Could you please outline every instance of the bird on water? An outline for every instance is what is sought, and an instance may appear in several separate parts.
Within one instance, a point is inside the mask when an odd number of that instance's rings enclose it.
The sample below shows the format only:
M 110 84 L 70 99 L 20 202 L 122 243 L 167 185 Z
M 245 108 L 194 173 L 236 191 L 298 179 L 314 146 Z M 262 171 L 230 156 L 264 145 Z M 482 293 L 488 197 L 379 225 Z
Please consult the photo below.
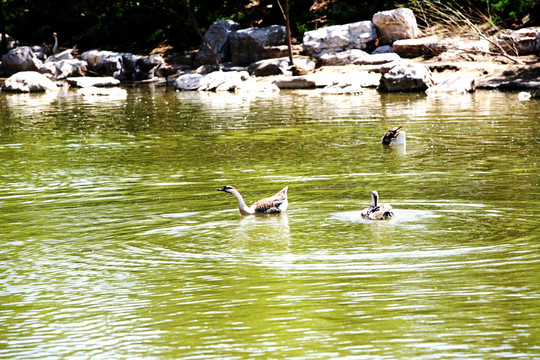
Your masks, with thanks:
M 395 214 L 390 204 L 379 203 L 379 196 L 377 191 L 372 191 L 371 195 L 372 201 L 368 208 L 364 209 L 361 213 L 362 218 L 373 220 L 384 220 L 389 219 L 395 217 Z
M 405 131 L 400 131 L 401 128 L 402 130 L 402 126 L 398 126 L 400 127 L 394 127 L 393 129 L 389 129 L 387 133 L 381 138 L 381 143 L 384 145 L 405 145 L 406 141 L 406 135 Z
M 231 186 L 225 186 L 216 190 L 222 191 L 228 194 L 233 195 L 238 199 L 240 213 L 243 215 L 266 214 L 277 214 L 285 212 L 288 206 L 288 201 L 287 196 L 288 186 L 287 186 L 273 196 L 260 200 L 249 206 L 246 203 L 241 193 L 235 188 Z

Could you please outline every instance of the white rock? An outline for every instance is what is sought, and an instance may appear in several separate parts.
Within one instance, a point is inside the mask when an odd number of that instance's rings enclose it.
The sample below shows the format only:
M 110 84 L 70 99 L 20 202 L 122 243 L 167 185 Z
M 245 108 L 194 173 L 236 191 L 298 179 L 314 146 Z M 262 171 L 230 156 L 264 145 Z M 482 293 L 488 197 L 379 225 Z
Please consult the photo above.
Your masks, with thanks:
M 27 93 L 29 92 L 52 91 L 59 90 L 59 87 L 52 81 L 44 75 L 37 72 L 31 71 L 26 71 L 22 72 L 18 72 L 7 79 L 2 87 L 2 91 L 19 92 Z
M 70 77 L 66 79 L 71 86 L 82 88 L 94 86 L 99 87 L 116 86 L 120 85 L 120 81 L 112 77 Z
M 380 54 L 370 54 L 364 57 L 358 59 L 353 62 L 353 64 L 358 65 L 377 65 L 384 64 L 399 60 L 402 58 L 398 54 L 394 53 L 382 53 Z
M 362 21 L 359 22 L 341 25 L 330 26 L 315 30 L 306 32 L 303 38 L 303 43 L 305 50 L 308 54 L 317 58 L 326 53 L 331 52 L 337 52 L 352 49 L 365 49 L 368 43 L 377 39 L 377 32 L 375 27 L 371 21 Z
M 394 41 L 402 39 L 410 39 L 417 38 L 420 34 L 414 14 L 413 10 L 406 8 L 400 8 L 391 10 L 378 12 L 373 15 L 372 20 L 380 36 L 381 42 L 383 44 L 392 44 Z
M 460 75 L 439 82 L 435 85 L 427 89 L 425 93 L 432 94 L 439 94 L 443 93 L 452 94 L 464 94 L 474 92 L 476 89 L 476 78 L 472 75 Z
M 198 91 L 232 91 L 240 84 L 250 78 L 250 74 L 245 71 L 235 72 L 226 72 L 216 71 L 206 75 L 201 81 L 199 86 Z

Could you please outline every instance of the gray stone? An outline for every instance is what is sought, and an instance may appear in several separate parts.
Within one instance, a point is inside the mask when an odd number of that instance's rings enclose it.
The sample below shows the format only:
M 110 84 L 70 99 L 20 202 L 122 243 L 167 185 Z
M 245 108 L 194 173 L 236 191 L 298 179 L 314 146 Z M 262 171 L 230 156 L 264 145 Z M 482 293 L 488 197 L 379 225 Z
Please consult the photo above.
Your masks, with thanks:
M 218 58 L 220 62 L 228 61 L 230 58 L 230 44 L 229 37 L 232 32 L 239 29 L 239 24 L 231 20 L 219 20 L 210 26 L 210 27 L 206 32 L 204 36 L 205 39 L 209 44 L 212 50 Z M 195 64 L 197 67 L 203 64 L 214 64 L 215 62 L 214 56 L 209 51 L 204 43 L 200 46 L 195 58 Z
M 42 63 L 34 53 L 30 46 L 21 46 L 23 47 L 18 47 L 11 50 L 5 55 L 3 55 L 1 59 L 2 65 L 2 71 L 7 74 L 12 74 L 23 71 L 37 71 L 41 67 Z
M 368 44 L 376 40 L 377 36 L 377 32 L 375 27 L 371 21 L 363 21 L 359 22 L 341 25 L 330 26 L 315 30 L 306 32 L 303 38 L 303 43 L 306 53 L 317 58 L 326 53 L 333 52 L 338 52 L 350 49 L 358 49 L 362 50 L 366 48 Z
M 266 28 L 250 28 L 231 32 L 230 36 L 231 58 L 231 62 L 238 64 L 250 64 L 256 61 L 262 60 L 264 57 L 264 48 L 266 47 L 282 45 L 285 43 L 286 35 L 286 30 L 284 26 L 278 25 L 274 25 Z
M 393 53 L 393 47 L 390 45 L 383 45 L 378 47 L 370 54 L 378 54 L 389 53 Z
M 15 92 L 20 92 L 27 93 L 31 92 L 52 91 L 59 90 L 58 86 L 44 75 L 34 71 L 24 71 L 16 73 L 7 79 L 2 87 L 2 91 Z
M 175 82 L 175 88 L 179 90 L 188 91 L 194 91 L 198 89 L 200 85 L 201 81 L 204 77 L 204 75 L 200 74 L 185 74 L 178 77 Z
M 420 64 L 398 61 L 396 62 L 390 63 L 381 67 L 381 75 L 382 73 L 378 90 L 382 92 L 401 92 L 424 91 L 435 84 L 430 70 L 427 66 Z
M 68 77 L 75 76 L 84 76 L 87 70 L 87 65 L 86 61 L 77 59 L 71 59 L 69 60 L 51 61 L 47 61 L 39 68 L 39 72 L 43 74 L 47 74 L 51 77 L 55 79 L 64 79 Z
M 417 38 L 420 34 L 414 14 L 412 10 L 407 8 L 399 8 L 391 10 L 378 12 L 373 15 L 372 20 L 373 23 L 377 29 L 380 37 L 381 44 L 392 44 L 394 41 L 404 39 L 412 39 Z

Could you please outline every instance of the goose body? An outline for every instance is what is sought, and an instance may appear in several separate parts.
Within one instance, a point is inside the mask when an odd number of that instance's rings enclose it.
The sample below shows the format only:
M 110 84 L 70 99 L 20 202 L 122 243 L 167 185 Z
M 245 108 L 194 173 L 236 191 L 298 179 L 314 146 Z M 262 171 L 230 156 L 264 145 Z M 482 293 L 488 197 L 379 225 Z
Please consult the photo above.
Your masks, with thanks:
M 389 204 L 380 204 L 378 201 L 379 196 L 376 190 L 371 192 L 372 201 L 368 208 L 364 209 L 361 213 L 362 218 L 373 220 L 384 220 L 389 219 L 394 217 L 395 215 L 392 208 Z
M 217 190 L 233 195 L 238 199 L 239 205 L 239 209 L 242 215 L 267 214 L 277 214 L 285 212 L 288 206 L 288 201 L 287 196 L 288 186 L 287 186 L 273 196 L 260 200 L 248 207 L 240 192 L 235 188 L 231 186 L 225 186 Z
M 389 129 L 387 133 L 381 138 L 381 143 L 384 145 L 405 145 L 406 141 L 406 135 L 405 131 L 401 131 L 399 130 L 403 127 L 399 126 L 392 129 Z

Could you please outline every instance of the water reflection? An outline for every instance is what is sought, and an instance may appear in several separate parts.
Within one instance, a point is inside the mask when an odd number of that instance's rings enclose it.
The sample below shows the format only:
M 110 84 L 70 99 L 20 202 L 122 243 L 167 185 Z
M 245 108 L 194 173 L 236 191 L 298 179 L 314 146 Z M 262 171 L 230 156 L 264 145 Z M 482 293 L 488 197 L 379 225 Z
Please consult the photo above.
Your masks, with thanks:
M 239 220 L 237 225 L 230 224 L 229 234 L 231 249 L 234 251 L 240 251 L 244 249 L 258 252 L 264 249 L 271 251 L 282 250 L 288 250 L 290 243 L 290 239 L 289 218 L 287 213 L 278 215 L 244 216 Z

